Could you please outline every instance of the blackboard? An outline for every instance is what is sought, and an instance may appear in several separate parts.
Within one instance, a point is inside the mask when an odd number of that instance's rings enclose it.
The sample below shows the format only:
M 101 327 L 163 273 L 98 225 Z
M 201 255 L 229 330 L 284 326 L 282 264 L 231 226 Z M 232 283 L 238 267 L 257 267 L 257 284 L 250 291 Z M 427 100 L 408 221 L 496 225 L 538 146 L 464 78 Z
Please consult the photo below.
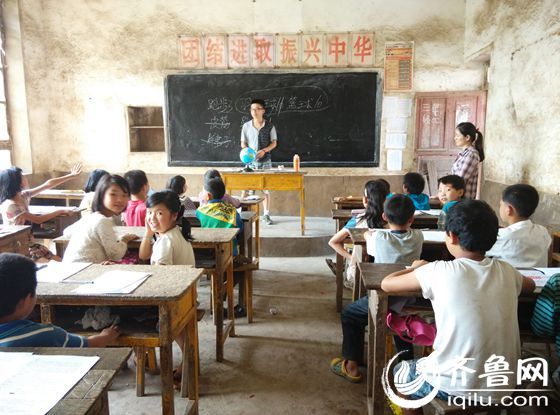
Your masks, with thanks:
M 168 75 L 165 80 L 165 114 L 168 166 L 242 166 L 239 158 L 241 129 L 243 124 L 251 119 L 249 110 L 251 99 L 264 98 L 267 108 L 265 118 L 275 125 L 278 136 L 278 146 L 272 153 L 273 165 L 285 164 L 289 166 L 294 154 L 300 154 L 301 166 L 379 166 L 379 105 L 377 73 L 371 72 L 315 73 L 270 73 L 199 74 L 178 74 Z

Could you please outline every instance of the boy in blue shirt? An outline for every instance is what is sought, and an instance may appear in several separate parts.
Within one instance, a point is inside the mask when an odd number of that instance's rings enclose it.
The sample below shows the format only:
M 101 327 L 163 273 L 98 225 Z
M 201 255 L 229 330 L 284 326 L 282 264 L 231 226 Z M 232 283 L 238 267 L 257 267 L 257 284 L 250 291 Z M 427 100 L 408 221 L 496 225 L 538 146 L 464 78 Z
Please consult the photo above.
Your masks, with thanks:
M 465 190 L 465 182 L 463 178 L 457 175 L 448 175 L 440 178 L 438 181 L 439 185 L 438 192 L 438 197 L 442 205 L 442 210 L 438 218 L 438 229 L 443 230 L 445 229 L 445 223 L 448 211 L 454 205 L 463 198 Z
M 423 192 L 425 185 L 425 181 L 421 174 L 414 172 L 410 172 L 404 175 L 403 182 L 403 191 L 413 202 L 416 210 L 430 210 L 429 196 Z M 388 195 L 388 198 L 392 197 L 394 194 L 392 193 Z
M 21 255 L 8 253 L 1 253 L 0 258 L 0 347 L 104 347 L 115 340 L 120 334 L 118 326 L 112 326 L 105 329 L 99 334 L 91 336 L 87 338 L 69 333 L 59 327 L 49 324 L 36 323 L 27 319 L 33 310 L 36 302 L 36 291 L 37 283 L 35 262 Z

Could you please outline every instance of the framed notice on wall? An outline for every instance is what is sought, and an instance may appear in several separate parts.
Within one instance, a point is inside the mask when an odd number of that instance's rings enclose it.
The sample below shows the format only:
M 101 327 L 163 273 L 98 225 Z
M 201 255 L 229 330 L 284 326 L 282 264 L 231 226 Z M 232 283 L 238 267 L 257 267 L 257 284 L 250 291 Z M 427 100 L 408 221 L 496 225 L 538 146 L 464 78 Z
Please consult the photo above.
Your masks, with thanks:
M 385 91 L 410 91 L 413 87 L 413 42 L 397 42 L 395 43 L 386 43 L 385 48 L 385 72 L 384 87 Z

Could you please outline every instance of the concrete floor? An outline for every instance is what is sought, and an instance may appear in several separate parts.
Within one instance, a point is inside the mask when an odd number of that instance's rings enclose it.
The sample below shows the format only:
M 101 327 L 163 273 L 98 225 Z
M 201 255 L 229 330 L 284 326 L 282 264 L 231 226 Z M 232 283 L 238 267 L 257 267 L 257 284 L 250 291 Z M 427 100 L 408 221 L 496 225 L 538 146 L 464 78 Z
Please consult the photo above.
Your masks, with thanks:
M 325 264 L 324 257 L 306 258 L 261 258 L 261 269 L 254 274 L 254 296 L 255 318 L 253 324 L 247 324 L 245 319 L 237 319 L 236 326 L 237 337 L 228 339 L 225 345 L 225 360 L 222 364 L 215 361 L 215 331 L 208 312 L 199 324 L 201 369 L 199 406 L 201 414 L 357 414 L 363 414 L 366 406 L 366 384 L 352 384 L 330 373 L 329 363 L 332 358 L 340 355 L 341 333 L 339 316 L 335 309 L 335 282 L 332 274 Z M 139 398 L 135 396 L 134 366 L 130 360 L 129 369 L 121 371 L 113 384 L 109 396 L 111 414 L 161 414 L 159 377 L 147 375 L 147 396 Z M 200 301 L 203 307 L 208 308 L 208 281 L 203 281 L 199 290 Z M 175 406 L 178 414 L 184 410 L 185 402 L 176 391 Z M 177 347 L 173 354 L 178 365 L 179 352 Z M 273 316 L 269 311 L 272 306 L 278 313 Z M 345 290 L 346 298 L 350 296 L 349 290 Z

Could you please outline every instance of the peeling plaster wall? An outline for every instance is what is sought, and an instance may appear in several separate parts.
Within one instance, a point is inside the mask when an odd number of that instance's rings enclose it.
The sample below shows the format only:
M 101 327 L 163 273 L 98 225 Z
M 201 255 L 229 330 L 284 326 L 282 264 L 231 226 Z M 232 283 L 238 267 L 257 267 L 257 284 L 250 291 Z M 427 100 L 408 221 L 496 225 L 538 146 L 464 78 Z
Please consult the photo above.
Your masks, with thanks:
M 5 0 L 12 5 L 18 3 L 29 122 L 29 138 L 23 134 L 18 140 L 28 140 L 32 151 L 33 172 L 49 172 L 66 169 L 76 160 L 82 160 L 87 170 L 103 168 L 113 171 L 124 171 L 130 168 L 140 168 L 152 173 L 203 173 L 203 168 L 167 168 L 165 154 L 130 154 L 125 114 L 126 106 L 163 105 L 163 79 L 166 73 L 178 70 L 177 36 L 181 34 L 275 32 L 314 32 L 370 30 L 375 32 L 376 46 L 375 66 L 382 76 L 384 45 L 385 41 L 415 41 L 415 91 L 466 90 L 480 89 L 483 83 L 482 65 L 465 66 L 463 62 L 464 16 L 464 0 L 417 0 L 375 1 L 275 0 L 169 0 L 163 1 L 101 0 L 94 1 L 60 0 Z M 349 175 L 384 174 L 385 156 L 382 143 L 381 169 L 311 169 L 311 175 Z M 410 121 L 409 147 L 405 151 L 404 170 L 413 169 L 413 120 Z M 15 154 L 16 163 L 22 157 Z
M 520 182 L 533 184 L 539 191 L 548 211 L 539 210 L 541 221 L 549 223 L 558 222 L 558 210 L 560 206 L 560 146 L 558 140 L 560 133 L 560 73 L 559 69 L 560 43 L 560 3 L 556 0 L 524 1 L 466 0 L 465 39 L 465 57 L 475 56 L 479 50 L 487 48 L 490 52 L 490 62 L 487 107 L 485 152 L 487 156 L 485 163 L 485 178 L 490 184 L 483 194 L 491 199 L 490 189 L 501 188 L 505 185 Z

